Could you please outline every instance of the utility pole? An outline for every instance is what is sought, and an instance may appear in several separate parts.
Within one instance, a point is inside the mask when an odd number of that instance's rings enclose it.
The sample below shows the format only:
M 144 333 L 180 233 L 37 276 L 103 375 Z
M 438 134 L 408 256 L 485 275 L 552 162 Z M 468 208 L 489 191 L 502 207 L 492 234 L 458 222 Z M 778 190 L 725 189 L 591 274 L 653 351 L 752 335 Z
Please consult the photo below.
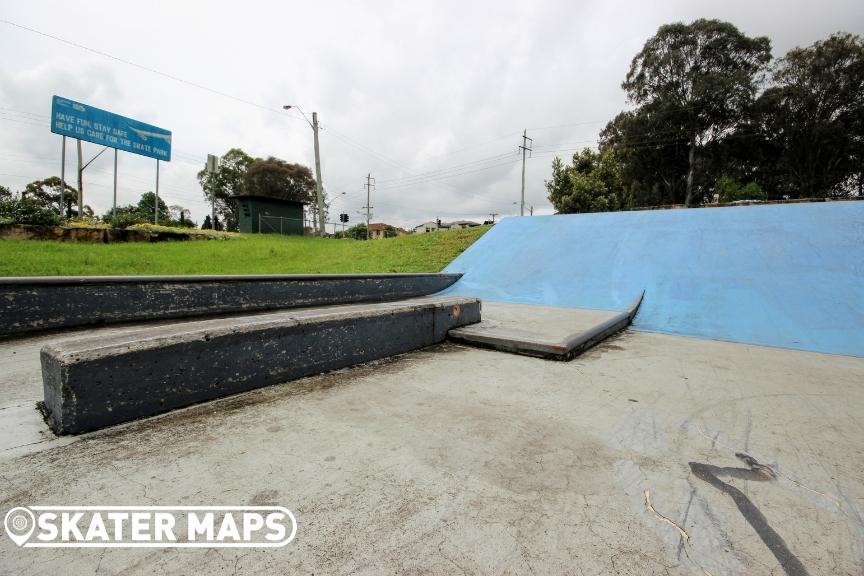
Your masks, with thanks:
M 320 236 L 325 236 L 325 229 L 324 206 L 322 190 L 321 168 L 320 163 L 319 140 L 319 129 L 317 112 L 313 112 L 314 151 L 315 157 L 316 179 L 316 188 L 318 211 L 318 219 Z
M 314 138 L 314 146 L 316 177 L 316 190 L 317 220 L 313 221 L 313 227 L 317 228 L 319 235 L 323 237 L 325 233 L 324 205 L 320 161 L 319 136 L 319 128 L 317 112 L 313 112 L 311 123 L 303 111 L 299 106 L 289 104 L 282 107 L 285 110 L 296 108 L 313 130 Z M 308 210 L 311 216 L 316 210 Z
M 78 215 L 79 219 L 84 217 L 83 216 L 83 158 L 82 143 L 80 139 L 77 139 L 77 164 L 78 170 L 77 172 L 78 176 L 77 180 L 78 190 Z
M 522 152 L 522 172 L 521 191 L 520 212 L 520 216 L 524 216 L 525 198 L 525 176 L 526 152 L 532 152 L 533 139 L 527 137 L 527 128 L 523 132 L 523 143 L 519 147 Z M 530 140 L 531 145 L 527 144 Z
M 371 195 L 371 190 L 374 186 L 374 178 L 371 177 L 371 172 L 367 176 L 367 181 L 365 186 L 367 191 L 366 215 L 367 233 L 366 231 L 367 240 L 371 239 L 370 238 L 370 211 L 371 207 L 370 203 Z
M 495 222 L 495 217 L 500 214 L 498 213 L 490 213 L 489 215 L 491 216 L 492 220 L 492 224 L 496 223 Z

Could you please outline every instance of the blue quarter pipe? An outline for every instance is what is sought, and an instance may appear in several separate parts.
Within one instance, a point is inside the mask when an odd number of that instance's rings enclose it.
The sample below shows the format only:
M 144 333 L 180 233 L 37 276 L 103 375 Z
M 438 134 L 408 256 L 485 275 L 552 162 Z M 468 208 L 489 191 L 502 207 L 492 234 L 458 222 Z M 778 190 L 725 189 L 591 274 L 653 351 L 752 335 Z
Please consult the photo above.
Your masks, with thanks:
M 633 325 L 634 329 L 829 353 L 864 356 L 864 201 L 703 209 L 648 211 L 514 218 L 502 220 L 444 270 L 465 275 L 443 294 L 478 296 L 488 300 L 554 306 L 624 310 L 645 290 L 645 298 Z

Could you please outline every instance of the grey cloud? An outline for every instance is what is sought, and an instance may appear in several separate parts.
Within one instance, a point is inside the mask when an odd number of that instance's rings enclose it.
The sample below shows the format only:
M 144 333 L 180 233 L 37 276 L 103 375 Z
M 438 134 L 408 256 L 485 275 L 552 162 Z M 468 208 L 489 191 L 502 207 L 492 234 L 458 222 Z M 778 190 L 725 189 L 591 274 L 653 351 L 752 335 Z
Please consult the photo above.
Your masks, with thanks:
M 272 108 L 291 103 L 320 112 L 323 176 L 335 212 L 348 211 L 356 222 L 366 197 L 360 186 L 371 171 L 381 186 L 373 195 L 374 219 L 408 227 L 434 217 L 484 219 L 490 213 L 515 214 L 522 170 L 516 152 L 524 127 L 534 139 L 535 155 L 526 166 L 526 201 L 542 213 L 551 213 L 543 185 L 555 153 L 567 158 L 574 149 L 592 145 L 604 124 L 626 105 L 620 86 L 634 52 L 665 22 L 711 16 L 730 20 L 749 34 L 770 36 L 778 56 L 793 46 L 809 44 L 837 30 L 864 32 L 864 9 L 859 2 L 689 2 L 454 2 L 404 2 L 250 3 L 246 13 L 229 3 L 170 4 L 139 7 L 100 2 L 80 6 L 16 2 L 8 11 L 7 18 Z M 53 91 L 174 130 L 176 159 L 164 168 L 164 199 L 190 207 L 199 222 L 207 211 L 195 177 L 207 153 L 222 153 L 236 145 L 253 154 L 312 164 L 312 130 L 291 113 L 265 111 L 36 36 L 3 27 L 0 51 L 17 54 L 0 65 L 0 107 L 45 114 Z M 3 121 L 0 154 L 30 161 L 0 163 L 0 173 L 18 173 L 26 168 L 41 176 L 56 173 L 58 152 L 59 144 L 47 131 Z M 131 201 L 152 182 L 152 167 L 146 159 L 123 158 L 124 199 Z M 32 69 L 45 71 L 40 80 L 24 81 Z M 103 210 L 110 200 L 104 188 L 97 197 Z M 126 12 L 109 23 L 102 14 Z M 412 174 L 432 172 L 423 178 L 405 179 Z

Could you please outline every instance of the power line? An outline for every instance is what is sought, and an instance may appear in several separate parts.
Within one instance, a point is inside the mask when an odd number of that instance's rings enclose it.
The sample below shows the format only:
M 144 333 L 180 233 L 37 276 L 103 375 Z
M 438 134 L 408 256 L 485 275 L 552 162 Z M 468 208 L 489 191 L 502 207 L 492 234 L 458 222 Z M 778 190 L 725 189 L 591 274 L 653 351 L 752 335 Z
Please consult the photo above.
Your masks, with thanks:
M 339 140 L 343 143 L 369 155 L 370 157 L 378 159 L 388 163 L 397 168 L 402 172 L 407 172 L 410 170 L 400 163 L 374 151 L 360 144 L 345 136 L 339 134 L 336 130 L 330 129 L 329 131 Z M 442 186 L 453 187 L 449 183 L 441 182 L 436 184 Z
M 452 166 L 404 176 L 387 180 L 388 188 L 396 188 L 396 183 L 404 186 L 423 183 L 430 184 L 446 185 L 454 190 L 452 185 L 446 182 L 438 182 L 448 175 L 458 176 L 466 172 L 462 169 L 470 166 L 484 164 L 507 157 L 510 153 L 480 159 Z M 175 149 L 173 153 L 175 161 L 200 167 L 200 160 L 192 160 L 188 158 L 197 158 L 197 155 Z M 391 163 L 400 166 L 397 162 L 366 148 L 347 137 L 334 134 L 341 140 L 361 150 L 376 156 L 380 156 Z M 47 116 L 21 111 L 15 111 L 20 113 L 47 119 Z M 429 178 L 434 176 L 441 176 L 441 178 Z M 337 132 L 331 128 L 330 132 Z
M 36 127 L 43 129 L 49 126 L 46 124 L 38 123 L 24 119 L 9 117 L 4 115 L 0 115 L 0 120 L 11 122 L 19 123 L 25 125 Z
M 5 19 L 0 18 L 1 23 L 86 51 L 171 80 L 244 104 L 296 120 L 305 120 L 299 116 L 290 113 L 286 114 L 283 109 L 268 106 L 246 99 L 228 93 L 139 63 L 49 33 Z M 363 145 L 344 134 L 330 127 L 330 132 L 350 145 L 368 154 L 378 157 L 394 164 L 398 167 L 402 167 L 399 163 Z
M 92 48 L 76 42 L 14 22 L 0 18 L 1 23 L 66 44 L 133 67 L 191 86 L 232 100 L 275 113 L 283 113 L 280 109 L 270 107 L 226 93 L 216 89 L 167 73 L 97 49 Z
M 609 120 L 595 120 L 591 121 L 585 121 L 570 123 L 554 125 L 539 127 L 529 128 L 532 132 L 539 131 L 549 130 L 559 128 L 578 126 L 600 124 L 609 122 Z
M 382 181 L 382 184 L 388 185 L 402 183 L 415 180 L 422 180 L 432 176 L 435 176 L 450 172 L 457 171 L 470 166 L 482 164 L 494 161 L 498 161 L 509 156 L 513 156 L 512 152 L 501 154 L 480 159 L 452 166 L 435 169 L 428 171 Z
M 424 157 L 426 160 L 451 156 L 467 150 L 469 150 L 486 146 L 490 144 L 510 139 L 513 135 L 517 135 L 519 132 L 513 132 L 496 137 L 492 139 L 453 150 L 449 152 Z
M 408 186 L 415 186 L 429 183 L 437 180 L 457 177 L 475 173 L 503 166 L 511 166 L 519 160 L 514 156 L 510 161 L 485 166 L 470 170 L 466 170 L 459 172 L 446 174 L 417 181 L 399 184 L 395 184 L 390 186 L 382 186 L 381 189 L 388 190 L 407 187 Z

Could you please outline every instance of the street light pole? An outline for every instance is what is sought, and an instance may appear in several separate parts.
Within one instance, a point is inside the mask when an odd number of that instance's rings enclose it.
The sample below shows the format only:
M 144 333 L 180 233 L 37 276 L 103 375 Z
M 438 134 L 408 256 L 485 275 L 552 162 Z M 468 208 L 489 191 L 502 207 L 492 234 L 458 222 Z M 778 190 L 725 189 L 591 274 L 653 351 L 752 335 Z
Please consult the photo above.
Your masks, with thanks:
M 325 236 L 325 223 L 324 206 L 322 190 L 322 184 L 319 145 L 319 132 L 317 112 L 313 112 L 314 151 L 315 157 L 316 181 L 316 190 L 318 209 L 319 231 L 321 237 Z
M 78 147 L 79 165 L 78 172 L 79 194 L 78 198 L 79 210 L 79 217 L 83 219 L 83 209 L 84 205 L 83 196 L 83 171 L 104 152 L 110 148 L 106 146 L 98 153 L 86 163 L 82 165 L 81 160 L 82 152 L 81 141 L 79 138 L 78 143 Z
M 310 122 L 308 118 L 299 106 L 293 105 L 284 105 L 283 109 L 288 110 L 296 107 L 313 130 L 314 136 L 314 148 L 316 176 L 316 198 L 318 218 L 318 227 L 320 236 L 325 236 L 325 228 L 324 207 L 320 161 L 319 140 L 319 127 L 318 123 L 317 112 L 312 112 L 312 121 Z

